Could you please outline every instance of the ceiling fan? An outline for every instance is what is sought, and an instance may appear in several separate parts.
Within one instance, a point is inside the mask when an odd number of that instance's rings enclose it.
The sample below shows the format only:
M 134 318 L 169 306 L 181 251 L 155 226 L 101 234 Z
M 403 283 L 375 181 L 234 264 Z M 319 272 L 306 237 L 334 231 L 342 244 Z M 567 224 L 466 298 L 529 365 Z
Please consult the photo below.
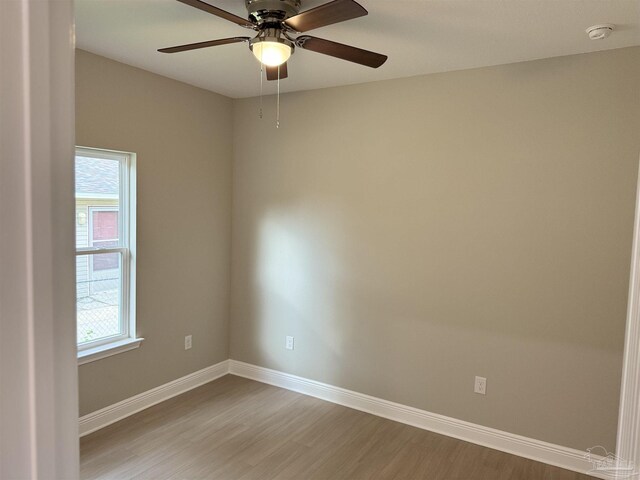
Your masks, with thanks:
M 374 68 L 380 67 L 388 59 L 385 55 L 307 35 L 293 36 L 314 29 L 367 15 L 367 10 L 353 0 L 334 0 L 330 2 L 300 13 L 301 0 L 245 0 L 248 16 L 248 20 L 211 5 L 201 0 L 177 0 L 186 4 L 257 32 L 256 37 L 235 37 L 206 41 L 159 49 L 163 53 L 173 53 L 234 43 L 248 42 L 251 50 L 256 58 L 266 66 L 267 81 L 288 77 L 287 61 L 297 47 Z

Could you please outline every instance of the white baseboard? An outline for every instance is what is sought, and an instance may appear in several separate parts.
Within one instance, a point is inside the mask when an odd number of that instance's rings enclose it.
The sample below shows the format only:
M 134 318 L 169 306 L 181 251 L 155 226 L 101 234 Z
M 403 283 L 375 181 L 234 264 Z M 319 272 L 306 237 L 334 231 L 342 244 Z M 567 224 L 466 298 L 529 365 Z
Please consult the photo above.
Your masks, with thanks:
M 586 452 L 541 441 L 463 421 L 411 407 L 293 375 L 229 359 L 229 373 L 294 391 L 419 428 L 548 464 L 581 473 L 586 473 L 598 477 L 597 473 L 589 471 L 594 467 L 585 458 Z
M 341 388 L 278 371 L 233 360 L 227 360 L 206 368 L 84 416 L 80 418 L 80 436 L 86 435 L 158 403 L 221 377 L 229 373 L 311 396 L 405 424 L 562 468 L 602 478 L 608 478 L 591 471 L 592 465 L 585 457 L 586 452 L 541 441 L 448 417 Z
M 221 362 L 172 381 L 104 408 L 83 416 L 79 420 L 79 428 L 80 436 L 86 435 L 161 402 L 221 377 L 229 373 L 229 360 Z

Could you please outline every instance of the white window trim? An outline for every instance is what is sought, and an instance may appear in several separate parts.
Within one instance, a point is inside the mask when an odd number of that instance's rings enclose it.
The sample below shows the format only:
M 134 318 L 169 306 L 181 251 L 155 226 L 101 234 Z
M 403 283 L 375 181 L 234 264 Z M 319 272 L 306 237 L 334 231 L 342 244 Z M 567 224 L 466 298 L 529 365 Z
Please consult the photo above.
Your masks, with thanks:
M 136 233 L 136 157 L 135 153 L 84 147 L 76 147 L 76 155 L 97 158 L 111 159 L 120 161 L 120 200 L 119 231 L 123 239 L 123 245 L 119 247 L 107 248 L 96 247 L 76 248 L 76 256 L 94 253 L 121 253 L 122 294 L 121 317 L 124 321 L 123 334 L 86 343 L 78 346 L 78 364 L 81 365 L 134 349 L 139 347 L 144 338 L 137 337 L 136 321 Z
M 138 348 L 144 339 L 145 338 L 127 338 L 116 342 L 112 342 L 80 351 L 78 351 L 78 365 L 81 365 L 95 361 L 114 355 Z

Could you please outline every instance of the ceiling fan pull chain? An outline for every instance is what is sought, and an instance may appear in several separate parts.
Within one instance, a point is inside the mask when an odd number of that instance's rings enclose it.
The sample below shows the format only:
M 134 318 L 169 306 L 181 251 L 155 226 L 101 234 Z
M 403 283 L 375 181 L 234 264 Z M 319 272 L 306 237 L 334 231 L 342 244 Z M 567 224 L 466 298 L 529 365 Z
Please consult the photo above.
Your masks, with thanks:
M 278 66 L 278 70 L 277 89 L 277 103 L 276 122 L 276 128 L 279 128 L 280 124 L 280 66 Z
M 261 52 L 260 73 L 260 101 L 259 118 L 262 119 L 263 117 L 263 87 L 264 65 L 262 61 L 262 54 Z

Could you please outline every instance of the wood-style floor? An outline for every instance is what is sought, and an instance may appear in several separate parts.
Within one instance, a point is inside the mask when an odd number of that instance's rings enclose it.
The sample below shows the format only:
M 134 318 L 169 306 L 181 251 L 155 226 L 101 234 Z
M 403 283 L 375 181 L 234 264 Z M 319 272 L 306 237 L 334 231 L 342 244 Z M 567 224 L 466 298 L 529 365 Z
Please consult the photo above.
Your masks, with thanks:
M 227 479 L 234 480 L 265 479 L 328 480 L 351 479 L 508 480 L 586 480 L 590 477 L 440 435 L 275 387 L 229 375 L 157 405 L 81 439 L 81 479 Z

